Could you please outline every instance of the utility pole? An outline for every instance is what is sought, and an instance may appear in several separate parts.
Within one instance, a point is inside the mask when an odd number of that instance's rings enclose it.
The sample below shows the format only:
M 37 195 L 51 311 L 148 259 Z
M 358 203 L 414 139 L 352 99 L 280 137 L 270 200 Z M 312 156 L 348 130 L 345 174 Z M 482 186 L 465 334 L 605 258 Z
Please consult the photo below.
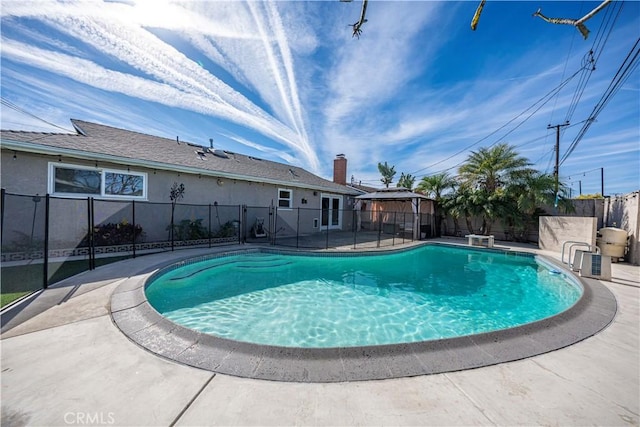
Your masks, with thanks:
M 548 125 L 547 129 L 555 128 L 556 130 L 555 158 L 554 176 L 555 178 L 555 207 L 557 207 L 559 186 L 559 155 L 560 133 L 560 128 L 570 125 L 568 120 L 564 124 L 560 124 L 552 126 L 553 125 Z

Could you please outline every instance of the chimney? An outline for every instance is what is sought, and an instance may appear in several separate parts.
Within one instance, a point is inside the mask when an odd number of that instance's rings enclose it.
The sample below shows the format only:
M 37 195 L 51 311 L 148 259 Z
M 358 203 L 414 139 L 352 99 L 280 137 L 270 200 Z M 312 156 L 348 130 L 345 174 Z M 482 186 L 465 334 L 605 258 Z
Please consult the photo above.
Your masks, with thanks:
M 333 182 L 338 183 L 336 184 L 346 185 L 347 183 L 346 179 L 347 175 L 347 160 L 344 154 L 337 154 L 334 160 L 334 169 Z

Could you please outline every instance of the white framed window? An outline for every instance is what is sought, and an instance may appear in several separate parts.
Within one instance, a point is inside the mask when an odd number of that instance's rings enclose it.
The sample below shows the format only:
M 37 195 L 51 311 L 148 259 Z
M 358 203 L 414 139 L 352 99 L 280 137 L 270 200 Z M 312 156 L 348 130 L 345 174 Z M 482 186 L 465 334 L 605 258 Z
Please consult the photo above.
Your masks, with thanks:
M 292 190 L 279 188 L 278 191 L 278 208 L 285 209 L 291 209 L 293 206 L 292 201 L 293 203 L 293 199 Z
M 49 193 L 58 196 L 91 196 L 103 198 L 128 199 L 147 199 L 147 173 L 133 172 L 120 170 L 95 168 L 54 162 L 49 162 Z

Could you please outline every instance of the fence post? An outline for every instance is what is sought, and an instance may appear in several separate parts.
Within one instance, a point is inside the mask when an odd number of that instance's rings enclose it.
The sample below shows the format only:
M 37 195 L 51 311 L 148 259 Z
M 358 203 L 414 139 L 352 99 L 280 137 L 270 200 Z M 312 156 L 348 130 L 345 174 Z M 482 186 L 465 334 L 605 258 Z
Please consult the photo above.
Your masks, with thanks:
M 48 289 L 48 263 L 49 241 L 49 226 L 50 204 L 50 198 L 49 194 L 46 194 L 45 199 L 45 230 L 44 241 L 43 274 L 43 289 Z
M 276 234 L 277 226 L 278 210 L 278 206 L 273 209 L 274 218 L 273 216 L 273 230 L 271 234 L 273 236 L 272 241 L 272 245 L 276 245 Z M 272 211 L 270 211 L 270 215 L 272 215 Z
M 298 208 L 297 211 L 297 215 L 296 234 L 296 248 L 299 248 L 299 233 L 300 215 L 300 209 L 302 208 Z
M 88 259 L 89 265 L 89 270 L 93 269 L 92 268 L 91 253 L 92 242 L 91 244 L 92 235 L 92 231 L 91 210 L 90 197 L 87 197 L 87 233 L 86 237 L 87 241 Z
M 357 214 L 358 214 L 355 209 L 352 212 L 352 221 L 354 232 L 354 243 L 353 248 L 355 251 L 357 244 L 357 234 L 359 230 L 358 231 L 357 218 Z
M 328 220 L 327 218 L 326 234 L 326 238 L 325 249 L 328 249 L 329 245 L 329 227 L 331 220 L 331 218 L 327 215 Z
M 174 251 L 174 214 L 175 206 L 176 205 L 172 204 L 172 209 L 170 225 L 171 246 L 171 251 Z
M 241 229 L 242 223 L 242 205 L 238 205 L 238 224 L 237 228 L 238 238 L 238 243 L 241 244 L 242 244 L 242 231 L 241 233 L 242 227 Z
M 242 205 L 241 219 L 240 228 L 242 231 L 242 243 L 246 243 L 247 239 L 248 232 L 247 229 L 247 205 Z
M 6 193 L 6 192 L 4 188 L 3 187 L 0 191 L 1 194 L 0 199 L 0 247 L 2 243 L 2 239 L 4 235 L 4 227 L 3 229 L 4 221 L 5 197 Z
M 395 239 L 397 223 L 397 211 L 394 211 L 394 220 L 392 232 L 392 246 L 396 245 L 395 244 Z
M 133 237 L 133 247 L 132 245 L 133 251 L 133 258 L 136 258 L 136 231 L 135 210 L 135 200 L 132 200 L 132 207 Z
M 90 246 L 90 251 L 89 249 L 90 257 L 90 270 L 96 269 L 95 262 L 95 232 L 94 234 L 95 228 L 95 211 L 94 198 L 90 196 L 89 200 L 90 208 L 90 240 L 89 238 Z
M 208 245 L 210 249 L 212 245 L 212 240 L 211 221 L 211 216 L 212 212 L 211 208 L 211 204 L 209 202 L 208 207 Z
M 383 222 L 382 221 L 382 215 L 379 215 L 378 222 L 378 231 L 377 248 L 381 247 L 380 246 L 382 229 Z

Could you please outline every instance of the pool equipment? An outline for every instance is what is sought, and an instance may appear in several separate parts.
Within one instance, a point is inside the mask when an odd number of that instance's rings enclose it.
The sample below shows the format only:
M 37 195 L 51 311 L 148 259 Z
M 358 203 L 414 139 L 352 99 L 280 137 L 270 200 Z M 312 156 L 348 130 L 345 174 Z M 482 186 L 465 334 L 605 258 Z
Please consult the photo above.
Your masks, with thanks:
M 613 263 L 617 262 L 622 258 L 624 258 L 627 248 L 628 234 L 625 230 L 614 227 L 604 227 L 599 230 L 596 240 L 596 245 L 600 248 L 600 252 L 604 255 L 610 256 Z

